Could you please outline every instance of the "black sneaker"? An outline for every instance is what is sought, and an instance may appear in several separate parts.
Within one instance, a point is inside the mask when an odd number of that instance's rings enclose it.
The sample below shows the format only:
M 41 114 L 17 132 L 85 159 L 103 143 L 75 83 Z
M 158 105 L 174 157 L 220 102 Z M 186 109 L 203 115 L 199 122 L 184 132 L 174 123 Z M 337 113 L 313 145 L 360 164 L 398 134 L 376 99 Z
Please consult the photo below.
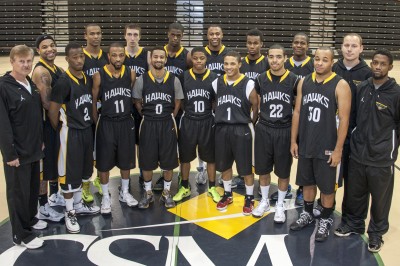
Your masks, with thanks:
M 320 216 L 323 210 L 323 207 L 322 207 L 320 199 L 319 200 L 318 198 L 317 203 L 313 209 L 313 214 L 315 219 L 321 218 L 320 217 Z
M 310 213 L 303 211 L 300 215 L 300 216 L 295 222 L 290 225 L 290 229 L 296 231 L 300 230 L 314 222 L 314 218 Z
M 349 226 L 345 225 L 342 225 L 338 227 L 334 232 L 335 235 L 340 237 L 344 237 L 349 236 L 352 234 L 359 234 L 359 233 L 351 229 Z
M 329 231 L 333 223 L 333 220 L 330 218 L 325 219 L 321 218 L 319 219 L 318 220 L 317 231 L 315 237 L 315 241 L 321 242 L 325 241 L 328 237 L 329 235 Z
M 160 176 L 154 185 L 152 189 L 155 191 L 163 191 L 164 189 L 164 180 L 163 173 L 161 173 Z
M 161 196 L 160 200 L 163 201 L 166 208 L 172 208 L 176 206 L 176 204 L 172 197 L 172 196 L 169 190 L 168 189 L 164 189 Z
M 292 197 L 291 189 L 291 185 L 289 183 L 288 187 L 285 197 L 285 199 L 291 199 Z M 277 201 L 278 199 L 278 191 L 277 191 L 272 194 L 271 193 L 270 200 L 273 201 Z M 261 195 L 261 191 L 259 191 L 260 196 Z
M 150 190 L 148 191 L 144 191 L 141 199 L 138 204 L 138 208 L 141 209 L 145 209 L 149 208 L 150 204 L 154 202 L 154 196 L 152 191 Z
M 240 189 L 245 188 L 245 182 L 243 177 L 239 176 L 236 176 L 232 178 L 231 188 L 234 189 L 238 188 Z
M 376 253 L 380 251 L 384 243 L 382 239 L 382 237 L 378 236 L 371 236 L 369 239 L 368 250 L 373 253 Z

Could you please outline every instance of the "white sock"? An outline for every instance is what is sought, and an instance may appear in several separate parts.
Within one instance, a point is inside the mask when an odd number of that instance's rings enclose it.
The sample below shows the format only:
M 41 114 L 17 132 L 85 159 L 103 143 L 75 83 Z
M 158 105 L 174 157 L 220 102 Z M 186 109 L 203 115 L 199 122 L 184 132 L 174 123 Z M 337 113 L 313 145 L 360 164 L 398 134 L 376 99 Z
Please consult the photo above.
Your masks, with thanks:
M 109 197 L 108 183 L 106 184 L 101 184 L 101 186 L 103 193 L 103 197 Z
M 287 192 L 287 190 L 285 191 L 280 191 L 278 188 L 278 200 L 277 202 L 278 204 L 283 203 Z
M 82 198 L 82 191 L 81 189 L 78 191 L 74 192 L 73 197 L 74 204 L 77 204 L 81 202 Z
M 151 191 L 152 187 L 152 181 L 151 180 L 147 182 L 146 180 L 144 183 L 145 187 L 145 191 Z
M 199 157 L 198 162 L 198 166 L 199 168 L 203 168 L 204 170 L 205 164 L 204 166 L 204 161 L 202 161 Z
M 245 184 L 246 191 L 246 195 L 253 195 L 254 193 L 254 184 L 250 186 L 246 185 Z
M 224 190 L 226 192 L 231 192 L 232 190 L 231 186 L 232 182 L 232 180 L 228 180 L 228 181 L 223 180 Z
M 168 190 L 169 192 L 171 185 L 172 181 L 173 180 L 169 181 L 164 180 L 164 190 Z
M 72 199 L 65 199 L 66 206 L 64 207 L 66 207 L 66 211 L 68 212 L 73 210 L 74 209 L 73 206 L 74 202 L 74 198 L 70 198 Z
M 260 186 L 262 197 L 263 200 L 267 200 L 268 199 L 269 191 L 270 186 L 269 185 L 267 186 Z
M 128 192 L 129 186 L 129 179 L 121 179 L 121 188 L 124 193 Z

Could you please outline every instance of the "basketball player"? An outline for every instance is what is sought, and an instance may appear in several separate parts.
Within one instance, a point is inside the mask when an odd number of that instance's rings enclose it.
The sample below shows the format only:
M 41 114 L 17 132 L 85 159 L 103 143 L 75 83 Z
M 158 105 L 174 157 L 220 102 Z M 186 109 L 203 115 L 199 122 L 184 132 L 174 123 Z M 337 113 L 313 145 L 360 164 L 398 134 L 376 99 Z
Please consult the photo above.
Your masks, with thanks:
M 370 213 L 371 217 L 367 232 L 369 236 L 368 251 L 373 252 L 379 252 L 383 244 L 382 236 L 388 231 L 389 227 L 388 221 L 394 185 L 394 164 L 397 158 L 400 114 L 400 87 L 393 78 L 389 78 L 388 73 L 393 69 L 393 55 L 387 50 L 383 49 L 375 52 L 372 59 L 371 66 L 373 76 L 360 84 L 357 88 L 356 101 L 356 126 L 351 136 L 351 152 L 347 184 L 346 211 L 345 218 L 341 225 L 334 233 L 338 236 L 347 236 L 351 234 L 363 234 L 365 230 L 365 220 L 367 216 L 370 196 L 371 194 L 371 206 Z
M 120 169 L 121 175 L 121 190 L 119 193 L 119 200 L 125 203 L 130 207 L 134 207 L 138 205 L 138 201 L 128 192 L 129 184 L 130 169 L 135 168 L 135 124 L 131 112 L 132 99 L 131 101 L 131 91 L 136 78 L 135 72 L 123 64 L 125 60 L 125 47 L 120 43 L 112 43 L 109 48 L 108 57 L 109 63 L 93 75 L 93 109 L 94 119 L 97 123 L 95 143 L 96 150 L 96 167 L 99 172 L 103 195 L 101 206 L 101 214 L 111 214 L 111 200 L 108 192 L 109 172 L 112 168 L 116 166 Z M 102 102 L 102 107 L 100 111 L 100 118 L 98 119 L 97 100 Z
M 199 156 L 203 161 L 207 162 L 207 170 L 209 181 L 208 195 L 211 196 L 214 202 L 218 202 L 221 198 L 216 189 L 215 184 L 215 178 L 216 174 L 215 169 L 215 128 L 214 117 L 212 113 L 212 107 L 215 97 L 211 84 L 218 76 L 210 70 L 205 68 L 206 60 L 206 50 L 202 47 L 194 47 L 191 52 L 191 58 L 193 62 L 193 68 L 184 72 L 181 82 L 184 94 L 184 113 L 181 120 L 178 139 L 179 143 L 179 157 L 181 165 L 181 186 L 178 192 L 172 199 L 177 202 L 180 201 L 185 197 L 189 197 L 191 193 L 188 181 L 190 169 L 190 162 L 196 158 L 196 150 L 198 148 Z
M 284 63 L 287 59 L 284 47 L 276 43 L 270 47 L 267 53 L 270 70 L 259 75 L 256 79 L 255 84 L 255 88 L 260 97 L 260 118 L 255 129 L 255 172 L 259 175 L 260 187 L 262 198 L 259 204 L 252 212 L 253 216 L 259 218 L 263 216 L 265 212 L 269 211 L 269 204 L 268 197 L 271 180 L 271 173 L 273 169 L 278 178 L 278 200 L 275 208 L 274 223 L 284 223 L 286 219 L 284 204 L 284 200 L 288 189 L 292 159 L 290 152 L 290 136 L 292 115 L 293 111 L 294 91 L 298 80 L 297 76 L 284 68 Z
M 52 90 L 49 111 L 49 117 L 52 124 L 53 128 L 58 130 L 60 143 L 59 148 L 58 172 L 61 190 L 64 194 L 66 204 L 65 221 L 67 231 L 71 233 L 80 233 L 80 227 L 77 221 L 76 215 L 83 214 L 97 214 L 101 209 L 97 206 L 88 206 L 82 199 L 82 194 L 81 189 L 82 179 L 88 180 L 91 176 L 93 172 L 93 139 L 91 126 L 93 122 L 92 117 L 92 97 L 91 93 L 92 83 L 91 79 L 87 78 L 83 71 L 83 67 L 85 58 L 82 47 L 76 43 L 70 43 L 65 47 L 66 60 L 68 63 L 68 70 L 60 76 Z
M 86 46 L 83 50 L 85 57 L 84 65 L 83 70 L 87 76 L 91 79 L 93 75 L 108 63 L 108 59 L 106 54 L 101 48 L 102 33 L 99 25 L 95 23 L 90 23 L 85 26 L 85 30 L 84 37 L 86 41 Z M 82 197 L 84 201 L 89 203 L 93 201 L 93 195 L 90 190 L 90 180 L 82 180 Z M 99 176 L 98 176 L 93 180 L 93 185 L 98 188 L 99 194 L 102 195 L 102 189 Z M 95 131 L 95 124 L 93 124 L 93 136 Z
M 183 37 L 184 31 L 184 27 L 179 23 L 176 22 L 169 25 L 168 32 L 168 44 L 165 45 L 164 48 L 167 54 L 167 58 L 166 69 L 170 72 L 176 76 L 180 75 L 185 71 L 193 66 L 191 58 L 191 55 L 188 50 L 181 45 L 181 41 Z
M 257 29 L 252 29 L 247 32 L 246 37 L 247 41 L 246 42 L 246 46 L 248 53 L 246 57 L 242 59 L 241 64 L 240 72 L 244 74 L 251 79 L 255 80 L 260 74 L 266 72 L 269 68 L 268 60 L 265 56 L 261 54 L 261 49 L 263 46 L 263 35 L 261 31 Z
M 140 46 L 139 42 L 141 38 L 141 27 L 137 24 L 127 24 L 125 27 L 125 34 L 124 34 L 126 42 L 125 53 L 126 55 L 124 65 L 135 71 L 136 78 L 148 71 L 148 62 L 149 52 L 145 48 Z M 132 113 L 135 123 L 135 141 L 136 145 L 139 145 L 139 131 L 141 120 L 141 116 L 138 112 L 134 104 L 132 104 Z M 140 168 L 139 180 L 139 184 L 143 185 L 143 178 L 142 171 Z
M 325 241 L 328 237 L 333 221 L 330 217 L 333 211 L 337 173 L 336 169 L 341 160 L 343 145 L 347 134 L 351 104 L 351 93 L 348 83 L 332 71 L 334 52 L 329 48 L 320 46 L 315 53 L 314 62 L 315 72 L 307 76 L 300 81 L 297 90 L 296 104 L 293 115 L 291 138 L 291 152 L 294 157 L 299 159 L 296 180 L 296 184 L 304 187 L 304 210 L 300 215 L 299 219 L 289 226 L 291 230 L 300 230 L 314 222 L 313 207 L 317 186 L 321 193 L 322 212 L 319 219 L 315 236 L 315 241 Z M 338 116 L 339 124 L 337 129 L 336 116 Z
M 159 167 L 164 170 L 164 188 L 161 198 L 164 202 L 166 208 L 171 208 L 175 206 L 170 190 L 174 168 L 178 167 L 177 146 L 177 130 L 174 117 L 177 113 L 180 107 L 180 101 L 184 98 L 181 85 L 179 79 L 165 69 L 165 65 L 167 58 L 167 54 L 163 47 L 156 47 L 151 50 L 151 69 L 136 80 L 133 91 L 133 96 L 137 109 L 143 116 L 142 124 L 140 128 L 139 147 L 139 165 L 143 172 L 145 192 L 139 203 L 138 207 L 142 209 L 147 208 L 154 200 L 152 189 L 152 180 L 153 170 Z
M 304 33 L 300 32 L 295 35 L 292 42 L 293 56 L 286 60 L 285 65 L 285 69 L 287 69 L 298 76 L 300 79 L 310 74 L 314 71 L 314 65 L 313 60 L 310 56 L 306 55 L 309 48 L 309 37 Z M 303 198 L 303 188 L 300 186 L 297 190 L 296 194 L 295 205 L 299 206 L 303 206 L 304 203 Z M 291 185 L 289 184 L 288 190 L 285 198 L 292 198 Z M 278 198 L 278 192 L 276 192 L 271 195 L 270 199 L 276 201 Z
M 45 112 L 43 125 L 44 143 L 45 148 L 44 151 L 45 157 L 43 160 L 43 178 L 40 183 L 39 200 L 39 208 L 37 216 L 40 219 L 53 221 L 57 222 L 64 218 L 64 214 L 56 211 L 50 206 L 65 206 L 65 201 L 62 195 L 58 191 L 58 183 L 57 160 L 58 157 L 56 144 L 57 142 L 57 136 L 56 132 L 52 127 L 47 112 L 49 106 L 51 91 L 52 88 L 59 77 L 64 71 L 53 63 L 57 54 L 57 48 L 54 39 L 49 35 L 45 34 L 37 37 L 35 45 L 40 58 L 33 71 L 32 76 L 32 80 L 38 88 L 41 95 L 42 103 Z M 48 197 L 47 185 L 50 189 L 50 197 Z
M 240 54 L 234 51 L 229 51 L 224 58 L 224 70 L 226 74 L 220 77 L 212 83 L 216 96 L 215 123 L 216 123 L 215 140 L 215 148 L 216 170 L 221 172 L 224 186 L 224 194 L 221 200 L 217 204 L 217 209 L 221 211 L 226 210 L 228 206 L 233 200 L 231 189 L 232 177 L 232 167 L 234 160 L 236 163 L 237 171 L 240 176 L 244 176 L 246 188 L 245 202 L 243 208 L 243 215 L 251 215 L 254 205 L 254 178 L 252 170 L 253 146 L 254 132 L 253 125 L 258 117 L 258 97 L 254 87 L 254 81 L 240 73 L 241 61 Z
M 212 25 L 208 27 L 207 34 L 208 44 L 205 48 L 207 53 L 207 60 L 206 67 L 212 71 L 218 74 L 218 76 L 224 74 L 224 58 L 229 50 L 222 43 L 223 36 L 223 32 L 221 26 L 217 25 Z
M 346 210 L 346 198 L 348 189 L 346 177 L 348 176 L 348 168 L 350 152 L 350 139 L 351 133 L 355 126 L 356 100 L 356 95 L 357 85 L 372 76 L 371 70 L 365 61 L 360 56 L 363 50 L 362 38 L 359 34 L 353 33 L 349 33 L 344 36 L 341 49 L 343 57 L 338 60 L 333 66 L 333 71 L 347 81 L 350 86 L 352 93 L 352 105 L 348 133 L 344 145 L 341 166 L 341 175 L 339 181 L 339 186 L 341 186 L 341 177 L 343 177 L 344 186 L 342 208 L 342 220 L 345 220 Z
M 246 46 L 248 53 L 246 57 L 242 59 L 241 64 L 240 72 L 244 74 L 251 79 L 255 80 L 259 74 L 264 72 L 268 70 L 269 68 L 268 62 L 264 55 L 261 54 L 261 49 L 263 46 L 263 36 L 262 32 L 257 29 L 251 29 L 246 34 Z M 232 180 L 232 188 L 237 188 L 237 187 L 241 188 L 245 186 L 243 177 L 239 176 L 235 176 Z M 222 184 L 222 178 L 218 181 Z
M 44 156 L 42 150 L 43 146 L 42 139 L 42 110 L 40 95 L 35 85 L 28 76 L 32 70 L 34 51 L 25 45 L 17 45 L 10 50 L 10 62 L 13 69 L 0 78 L 0 119 L 2 123 L 0 130 L 0 148 L 4 163 L 4 170 L 6 185 L 8 208 L 13 238 L 13 242 L 17 245 L 21 245 L 29 249 L 41 248 L 44 240 L 38 239 L 31 229 L 43 229 L 47 227 L 47 222 L 36 219 L 40 176 L 40 161 Z
M 143 74 L 148 71 L 148 61 L 147 63 L 148 54 L 147 50 L 140 46 L 139 42 L 141 38 L 141 27 L 137 24 L 126 24 L 125 29 L 124 35 L 126 42 L 125 53 L 126 55 L 124 65 L 135 71 L 137 78 Z

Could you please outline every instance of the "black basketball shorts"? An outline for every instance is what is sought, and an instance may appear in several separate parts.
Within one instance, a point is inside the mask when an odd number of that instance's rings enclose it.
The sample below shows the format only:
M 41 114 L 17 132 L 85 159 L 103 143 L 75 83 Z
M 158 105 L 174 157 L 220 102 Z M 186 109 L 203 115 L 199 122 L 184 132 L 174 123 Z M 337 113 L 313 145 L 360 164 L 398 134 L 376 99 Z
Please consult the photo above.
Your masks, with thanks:
M 180 122 L 180 127 L 178 135 L 179 151 L 179 158 L 181 163 L 189 163 L 195 159 L 197 155 L 196 150 L 197 148 L 200 159 L 208 163 L 215 163 L 215 126 L 214 117 L 211 115 L 208 117 L 201 119 L 196 119 L 183 115 Z
M 140 127 L 139 146 L 139 166 L 142 170 L 149 171 L 155 170 L 158 166 L 164 170 L 172 170 L 179 166 L 178 159 L 177 134 L 177 128 L 173 116 L 159 120 L 144 116 Z
M 292 162 L 292 156 L 290 152 L 290 143 L 291 127 L 279 128 L 274 128 L 258 122 L 255 128 L 255 173 L 259 175 L 263 175 L 271 173 L 273 169 L 275 174 L 280 178 L 284 178 L 285 179 L 290 177 L 290 173 Z
M 115 166 L 122 170 L 129 170 L 135 168 L 136 164 L 135 137 L 135 122 L 131 115 L 119 120 L 100 116 L 96 131 L 95 145 L 96 163 L 96 169 L 102 172 L 108 172 Z
M 63 125 L 60 130 L 59 135 L 59 139 L 60 141 L 59 146 L 58 169 L 60 186 L 63 192 L 67 193 L 70 192 L 74 192 L 79 190 L 83 179 L 87 179 L 90 178 L 93 172 L 93 141 L 92 126 L 85 129 L 73 129 Z
M 250 124 L 217 124 L 215 134 L 215 148 L 216 170 L 222 172 L 232 168 L 234 160 L 236 163 L 237 171 L 239 175 L 244 176 L 251 175 L 253 172 L 252 165 L 253 167 L 254 135 L 254 131 L 253 124 L 249 123 Z

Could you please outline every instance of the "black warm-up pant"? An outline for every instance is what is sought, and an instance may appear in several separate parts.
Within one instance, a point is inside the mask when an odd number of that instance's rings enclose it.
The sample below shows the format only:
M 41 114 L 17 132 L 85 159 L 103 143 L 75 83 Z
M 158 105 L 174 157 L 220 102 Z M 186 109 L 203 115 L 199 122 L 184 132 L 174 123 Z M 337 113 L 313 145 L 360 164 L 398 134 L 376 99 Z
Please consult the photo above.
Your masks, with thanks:
M 363 233 L 365 230 L 365 220 L 367 216 L 370 196 L 371 194 L 371 217 L 367 231 L 369 236 L 381 236 L 387 232 L 389 227 L 388 219 L 392 198 L 394 182 L 394 166 L 382 167 L 375 167 L 362 164 L 350 159 L 348 176 L 347 180 L 348 186 L 348 192 L 346 198 L 346 222 L 348 226 L 358 233 Z
M 4 168 L 6 184 L 7 204 L 8 202 L 9 215 L 12 229 L 13 239 L 15 243 L 19 244 L 23 241 L 27 243 L 34 239 L 36 236 L 32 231 L 31 226 L 37 223 L 38 219 L 34 216 L 37 214 L 37 199 L 39 194 L 40 174 L 40 163 L 38 162 L 23 164 L 18 167 L 14 167 L 8 166 L 4 161 Z

